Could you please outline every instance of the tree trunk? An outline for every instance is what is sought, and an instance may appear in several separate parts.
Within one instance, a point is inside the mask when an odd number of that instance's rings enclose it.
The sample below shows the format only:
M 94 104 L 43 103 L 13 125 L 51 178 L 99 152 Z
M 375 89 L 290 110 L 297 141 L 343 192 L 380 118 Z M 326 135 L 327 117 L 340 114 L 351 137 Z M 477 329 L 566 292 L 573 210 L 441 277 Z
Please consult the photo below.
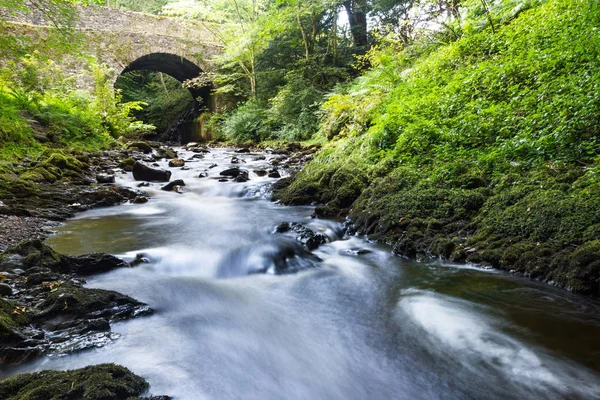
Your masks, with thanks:
M 309 45 L 307 36 L 304 28 L 301 21 L 300 11 L 300 7 L 298 7 L 297 13 L 296 15 L 297 19 L 297 23 L 300 29 L 303 40 L 305 51 L 305 57 L 307 61 L 309 58 Z
M 337 27 L 338 11 L 338 7 L 336 3 L 333 7 L 333 60 L 335 64 L 337 60 Z
M 353 40 L 354 46 L 365 50 L 368 44 L 367 37 L 367 18 L 366 14 L 367 10 L 367 4 L 366 0 L 347 0 L 343 3 L 346 10 Z

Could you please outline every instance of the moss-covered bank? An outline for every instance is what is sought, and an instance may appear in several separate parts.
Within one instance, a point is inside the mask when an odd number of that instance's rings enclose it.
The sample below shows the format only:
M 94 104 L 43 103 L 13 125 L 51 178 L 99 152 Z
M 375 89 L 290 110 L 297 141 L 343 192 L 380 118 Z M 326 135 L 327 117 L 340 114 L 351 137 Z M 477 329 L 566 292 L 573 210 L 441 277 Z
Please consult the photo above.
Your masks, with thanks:
M 600 95 L 600 34 L 595 27 L 600 19 L 600 9 L 590 0 L 549 0 L 529 10 L 519 10 L 493 33 L 489 30 L 466 32 L 458 41 L 436 48 L 415 46 L 397 54 L 392 46 L 372 52 L 373 70 L 327 100 L 321 131 L 330 141 L 308 166 L 286 187 L 276 192 L 274 198 L 288 204 L 318 203 L 316 216 L 349 215 L 355 230 L 393 246 L 395 253 L 409 257 L 441 256 L 449 260 L 487 264 L 549 282 L 577 292 L 600 296 Z
M 70 399 L 93 400 L 160 400 L 165 400 L 169 397 L 141 397 L 149 388 L 148 383 L 142 378 L 134 374 L 126 368 L 112 364 L 101 364 L 76 370 L 62 371 L 44 371 L 37 373 L 19 375 L 0 382 L 0 398 L 7 400 L 65 400 Z

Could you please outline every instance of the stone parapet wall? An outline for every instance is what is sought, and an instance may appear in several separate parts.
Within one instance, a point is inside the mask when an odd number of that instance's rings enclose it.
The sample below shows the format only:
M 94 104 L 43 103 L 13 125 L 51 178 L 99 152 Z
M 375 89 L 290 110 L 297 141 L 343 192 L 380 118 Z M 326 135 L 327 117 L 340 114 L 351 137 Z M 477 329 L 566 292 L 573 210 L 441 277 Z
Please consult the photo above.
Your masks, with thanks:
M 79 5 L 77 9 L 77 16 L 75 22 L 75 27 L 80 30 L 109 31 L 141 34 L 160 35 L 187 40 L 198 40 L 207 45 L 220 47 L 220 43 L 213 32 L 218 31 L 218 25 L 141 13 L 104 7 Z M 7 21 L 49 27 L 54 26 L 44 13 L 37 9 L 33 8 L 27 13 L 19 12 L 15 14 L 7 14 L 0 11 L 0 16 Z

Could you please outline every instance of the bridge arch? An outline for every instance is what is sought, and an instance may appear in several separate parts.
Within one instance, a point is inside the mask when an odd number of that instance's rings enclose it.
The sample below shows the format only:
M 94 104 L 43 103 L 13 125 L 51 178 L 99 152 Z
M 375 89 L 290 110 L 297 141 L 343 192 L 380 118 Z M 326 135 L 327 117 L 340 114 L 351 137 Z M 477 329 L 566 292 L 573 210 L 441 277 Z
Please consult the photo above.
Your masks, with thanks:
M 181 82 L 198 77 L 203 71 L 201 67 L 184 57 L 168 53 L 156 52 L 141 56 L 130 63 L 123 69 L 119 75 L 138 70 L 148 70 L 165 73 Z M 210 98 L 211 86 L 207 85 L 199 88 L 188 88 L 194 99 L 202 106 L 210 109 L 211 105 Z

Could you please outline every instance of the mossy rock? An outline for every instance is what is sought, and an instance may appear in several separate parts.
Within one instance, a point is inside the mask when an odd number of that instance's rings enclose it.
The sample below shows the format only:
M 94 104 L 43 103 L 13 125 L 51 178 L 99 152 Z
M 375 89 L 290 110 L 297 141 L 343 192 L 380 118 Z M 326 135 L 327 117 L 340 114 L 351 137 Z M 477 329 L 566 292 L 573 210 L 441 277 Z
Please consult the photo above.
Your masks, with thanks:
M 456 248 L 456 243 L 449 239 L 444 237 L 436 237 L 432 242 L 430 249 L 431 254 L 435 256 L 441 256 L 447 259 L 451 256 Z
M 45 318 L 49 316 L 60 315 L 62 319 L 69 317 L 76 318 L 85 318 L 91 315 L 107 317 L 113 320 L 120 320 L 142 315 L 152 314 L 152 310 L 147 307 L 142 303 L 130 297 L 114 291 L 99 289 L 86 288 L 67 283 L 63 283 L 54 292 L 53 290 L 39 307 L 42 310 L 40 314 L 36 316 Z
M 126 171 L 127 171 L 131 172 L 133 169 L 134 164 L 135 166 L 136 160 L 132 158 L 125 158 L 119 163 L 119 167 Z
M 134 142 L 130 142 L 126 144 L 126 148 L 131 149 L 136 149 L 146 154 L 152 153 L 152 146 L 149 144 L 145 142 L 140 141 L 136 141 Z
M 332 196 L 337 202 L 340 208 L 347 208 L 351 206 L 354 201 L 358 198 L 368 183 L 367 176 L 360 166 L 353 166 L 345 165 L 345 166 L 336 170 L 332 175 L 328 185 L 330 190 L 333 194 Z
M 40 192 L 38 185 L 34 182 L 21 179 L 15 176 L 6 174 L 0 174 L 0 199 L 19 199 L 26 198 L 38 195 Z
M 45 267 L 55 270 L 63 270 L 61 256 L 48 246 L 43 243 L 40 239 L 33 239 L 35 240 L 25 241 L 14 247 L 7 249 L 0 257 L 0 266 L 8 262 L 13 262 L 18 261 L 20 268 L 28 269 L 34 266 Z
M 31 318 L 28 312 L 24 311 L 19 311 L 17 308 L 19 304 L 0 298 L 0 341 L 5 342 L 10 342 L 14 339 L 15 340 L 19 339 L 20 337 L 16 331 L 24 325 L 30 322 Z
M 572 290 L 597 296 L 600 296 L 600 240 L 596 240 L 584 244 L 578 248 L 571 254 L 569 264 L 569 270 L 567 274 L 567 287 Z
M 0 381 L 0 398 L 7 400 L 69 400 L 73 399 L 90 400 L 123 400 L 142 395 L 149 387 L 148 383 L 142 378 L 134 374 L 127 368 L 113 364 L 102 364 L 75 370 L 63 371 L 45 371 L 20 375 Z
M 295 180 L 292 184 L 273 194 L 273 200 L 278 200 L 287 205 L 302 205 L 309 204 L 319 198 L 322 190 L 316 183 L 304 184 L 303 182 L 298 184 Z
M 177 152 L 169 148 L 159 148 L 157 151 L 158 157 L 163 158 L 169 159 L 173 159 L 177 158 Z
M 72 156 L 62 154 L 57 152 L 50 155 L 42 164 L 44 167 L 49 165 L 54 166 L 62 170 L 66 169 L 74 171 L 81 171 L 88 167 L 88 165 L 80 161 L 76 158 Z
M 47 182 L 52 183 L 58 180 L 61 175 L 59 170 L 57 176 L 48 169 L 43 167 L 37 167 L 33 169 L 25 172 L 20 175 L 20 178 L 24 180 L 39 183 Z

